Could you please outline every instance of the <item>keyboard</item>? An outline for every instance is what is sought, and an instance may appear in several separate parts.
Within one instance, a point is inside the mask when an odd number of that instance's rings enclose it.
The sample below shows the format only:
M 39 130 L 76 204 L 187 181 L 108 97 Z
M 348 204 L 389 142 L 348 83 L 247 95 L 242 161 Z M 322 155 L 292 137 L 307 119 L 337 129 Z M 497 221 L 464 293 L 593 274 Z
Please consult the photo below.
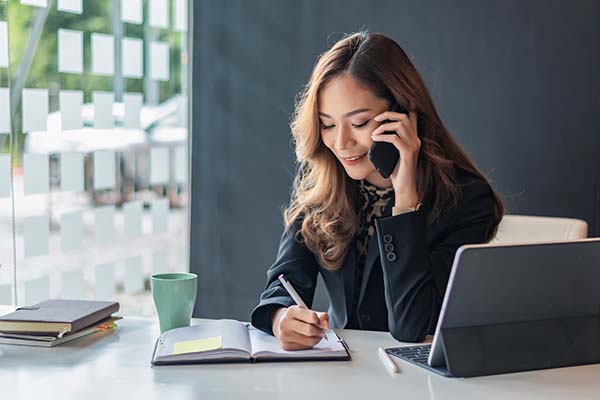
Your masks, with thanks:
M 433 367 L 429 366 L 428 361 L 429 354 L 431 350 L 431 343 L 426 345 L 411 346 L 405 347 L 388 348 L 384 350 L 389 354 L 428 370 L 447 377 L 452 376 L 445 366 L 441 367 Z
M 429 367 L 428 363 L 428 359 L 431 348 L 431 344 L 426 345 L 422 345 L 405 347 L 387 348 L 386 352 L 401 359 L 405 360 L 417 365 L 421 366 L 425 366 Z

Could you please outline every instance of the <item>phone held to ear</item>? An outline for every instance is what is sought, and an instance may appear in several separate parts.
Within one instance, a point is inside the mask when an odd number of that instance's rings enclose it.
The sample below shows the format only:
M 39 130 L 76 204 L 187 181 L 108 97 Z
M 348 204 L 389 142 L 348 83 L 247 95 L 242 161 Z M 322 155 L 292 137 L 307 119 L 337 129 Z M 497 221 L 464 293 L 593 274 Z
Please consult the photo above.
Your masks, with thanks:
M 396 147 L 392 143 L 382 142 L 374 142 L 371 147 L 368 153 L 368 157 L 379 173 L 384 178 L 388 178 L 392 173 L 400 158 L 400 154 Z M 397 103 L 395 103 L 390 111 L 402 113 L 408 115 L 408 111 Z M 385 134 L 396 134 L 396 132 L 390 131 L 382 133 Z M 389 120 L 384 120 L 381 124 L 392 122 Z

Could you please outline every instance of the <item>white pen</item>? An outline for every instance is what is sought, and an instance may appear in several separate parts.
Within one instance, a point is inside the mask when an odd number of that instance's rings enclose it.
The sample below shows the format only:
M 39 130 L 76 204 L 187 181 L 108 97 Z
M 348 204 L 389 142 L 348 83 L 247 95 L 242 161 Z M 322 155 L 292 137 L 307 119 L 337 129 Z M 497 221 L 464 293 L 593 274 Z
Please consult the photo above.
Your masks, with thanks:
M 380 346 L 378 349 L 378 354 L 380 359 L 386 368 L 391 374 L 399 372 L 398 366 L 396 364 L 391 358 L 388 353 L 386 353 L 384 349 Z
M 298 294 L 293 287 L 287 280 L 284 275 L 285 274 L 280 274 L 278 278 L 279 280 L 283 285 L 286 290 L 290 295 L 294 301 L 299 307 L 304 309 L 308 309 L 308 308 L 302 299 Z M 327 335 L 326 335 L 322 338 L 328 341 Z
M 308 308 L 301 298 L 290 283 L 287 280 L 284 275 L 285 274 L 280 274 L 278 278 L 297 305 L 302 308 L 307 309 L 309 309 Z

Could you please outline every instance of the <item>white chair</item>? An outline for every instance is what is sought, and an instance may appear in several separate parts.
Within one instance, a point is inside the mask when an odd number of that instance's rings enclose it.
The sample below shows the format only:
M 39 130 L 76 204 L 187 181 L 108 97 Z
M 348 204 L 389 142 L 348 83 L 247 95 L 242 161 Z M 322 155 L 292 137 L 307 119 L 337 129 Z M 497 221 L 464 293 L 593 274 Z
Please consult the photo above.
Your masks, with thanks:
M 557 241 L 568 240 L 582 239 L 587 237 L 588 230 L 588 226 L 586 222 L 580 219 L 518 215 L 505 215 L 500 223 L 497 234 L 490 242 L 490 244 Z

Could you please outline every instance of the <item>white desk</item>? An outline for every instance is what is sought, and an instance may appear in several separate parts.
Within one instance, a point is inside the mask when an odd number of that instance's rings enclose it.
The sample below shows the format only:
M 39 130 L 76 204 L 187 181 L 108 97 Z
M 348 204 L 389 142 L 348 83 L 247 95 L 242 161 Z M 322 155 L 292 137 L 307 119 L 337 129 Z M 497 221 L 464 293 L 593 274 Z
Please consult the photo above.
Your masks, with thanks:
M 376 352 L 377 346 L 398 346 L 388 333 L 345 330 L 336 331 L 349 343 L 353 359 L 349 362 L 310 362 L 194 365 L 150 367 L 150 358 L 159 329 L 154 319 L 126 318 L 119 322 L 119 332 L 95 335 L 50 349 L 0 345 L 0 398 L 8 400 L 27 399 L 127 400 L 174 399 L 178 400 L 233 399 L 333 399 L 337 398 L 369 400 L 382 399 L 430 399 L 434 400 L 455 399 L 600 399 L 600 366 L 596 365 L 465 379 L 445 378 L 398 360 L 401 372 L 392 377 L 380 362 Z

